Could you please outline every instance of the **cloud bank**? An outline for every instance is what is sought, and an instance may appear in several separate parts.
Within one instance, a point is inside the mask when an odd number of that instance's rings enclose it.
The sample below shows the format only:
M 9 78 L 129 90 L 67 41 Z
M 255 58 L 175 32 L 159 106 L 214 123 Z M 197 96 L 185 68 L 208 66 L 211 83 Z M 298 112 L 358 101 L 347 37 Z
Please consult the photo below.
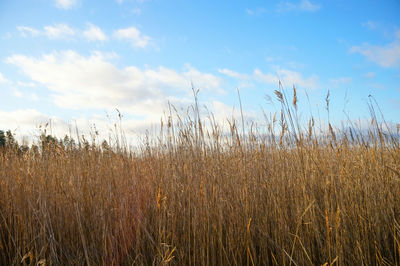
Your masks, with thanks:
M 47 54 L 37 58 L 23 55 L 14 55 L 7 58 L 6 62 L 16 66 L 33 81 L 49 89 L 55 104 L 62 108 L 79 109 L 112 109 L 116 108 L 133 115 L 159 118 L 168 101 L 178 104 L 190 102 L 191 96 L 191 83 L 205 90 L 222 91 L 221 86 L 222 79 L 209 73 L 204 73 L 189 65 L 184 66 L 183 70 L 179 71 L 162 66 L 154 68 L 141 68 L 134 66 L 119 68 L 109 61 L 108 55 L 100 52 L 95 52 L 88 56 L 84 56 L 74 51 L 64 51 Z

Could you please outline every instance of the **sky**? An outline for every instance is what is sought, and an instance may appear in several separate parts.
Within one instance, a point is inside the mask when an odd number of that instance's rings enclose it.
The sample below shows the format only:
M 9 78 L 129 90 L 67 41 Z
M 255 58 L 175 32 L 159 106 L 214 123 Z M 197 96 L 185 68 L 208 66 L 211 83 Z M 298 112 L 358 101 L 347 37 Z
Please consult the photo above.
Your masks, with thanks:
M 77 126 L 84 134 L 99 130 L 106 134 L 111 131 L 120 111 L 123 116 L 123 128 L 127 134 L 140 134 L 153 125 L 158 124 L 168 111 L 168 102 L 181 111 L 193 103 L 192 85 L 198 93 L 203 114 L 210 112 L 223 124 L 227 118 L 238 117 L 240 108 L 238 90 L 246 122 L 255 121 L 262 125 L 263 114 L 272 114 L 280 109 L 274 95 L 280 81 L 289 96 L 294 85 L 298 92 L 300 116 L 306 118 L 312 115 L 325 122 L 328 118 L 324 102 L 329 89 L 330 96 L 330 121 L 338 127 L 344 120 L 367 120 L 370 116 L 368 110 L 369 94 L 377 102 L 386 120 L 394 125 L 400 121 L 400 2 L 396 0 L 376 1 L 312 0 L 243 1 L 122 0 L 0 0 L 0 129 L 11 130 L 19 136 L 35 136 L 49 121 L 53 135 L 61 136 Z

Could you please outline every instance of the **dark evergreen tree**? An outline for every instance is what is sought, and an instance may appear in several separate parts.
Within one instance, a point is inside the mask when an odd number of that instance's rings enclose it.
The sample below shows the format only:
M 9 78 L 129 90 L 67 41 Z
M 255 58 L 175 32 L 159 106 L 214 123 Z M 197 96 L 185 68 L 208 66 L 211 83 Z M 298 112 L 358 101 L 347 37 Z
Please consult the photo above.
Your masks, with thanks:
M 74 139 L 69 137 L 68 135 L 65 135 L 64 139 L 62 141 L 62 145 L 63 143 L 64 147 L 69 148 L 75 148 L 76 145 Z
M 10 130 L 7 130 L 6 133 L 6 145 L 11 146 L 9 147 L 13 147 L 16 143 L 14 136 Z
M 4 131 L 0 130 L 0 147 L 4 147 L 6 144 L 6 137 L 4 133 Z

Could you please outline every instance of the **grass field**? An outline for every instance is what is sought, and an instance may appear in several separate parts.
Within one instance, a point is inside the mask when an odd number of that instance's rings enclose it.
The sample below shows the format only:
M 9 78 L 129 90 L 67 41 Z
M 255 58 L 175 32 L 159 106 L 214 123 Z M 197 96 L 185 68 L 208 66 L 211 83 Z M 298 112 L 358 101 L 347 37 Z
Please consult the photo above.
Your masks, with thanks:
M 159 136 L 150 136 L 138 150 L 131 151 L 120 145 L 113 147 L 86 144 L 73 146 L 42 140 L 38 149 L 19 149 L 14 145 L 7 145 L 0 150 L 0 265 L 84 265 L 296 265 L 400 265 L 400 157 L 399 132 L 388 131 L 371 106 L 371 121 L 368 129 L 360 130 L 350 127 L 338 129 L 327 123 L 326 130 L 319 130 L 312 119 L 302 125 L 297 118 L 297 95 L 288 100 L 282 90 L 275 93 L 282 103 L 282 111 L 270 120 L 263 131 L 241 122 L 231 121 L 227 132 L 207 118 L 200 118 L 196 103 L 193 108 L 195 115 L 186 117 L 172 115 L 165 121 Z

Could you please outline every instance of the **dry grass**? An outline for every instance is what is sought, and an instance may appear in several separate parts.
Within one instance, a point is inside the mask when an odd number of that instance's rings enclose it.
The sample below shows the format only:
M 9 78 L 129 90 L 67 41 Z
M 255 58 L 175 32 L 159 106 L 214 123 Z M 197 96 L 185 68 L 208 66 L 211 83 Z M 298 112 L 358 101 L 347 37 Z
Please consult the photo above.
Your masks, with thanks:
M 193 118 L 170 117 L 159 136 L 144 144 L 140 151 L 132 152 L 89 146 L 72 148 L 61 145 L 47 144 L 38 151 L 31 149 L 22 153 L 10 146 L 0 152 L 0 265 L 32 264 L 49 265 L 156 265 L 165 264 L 188 265 L 362 265 L 400 265 L 400 154 L 398 134 L 386 132 L 377 124 L 375 114 L 370 129 L 362 136 L 355 132 L 334 130 L 330 125 L 326 134 L 318 135 L 311 119 L 305 131 L 296 119 L 297 97 L 289 105 L 282 91 L 277 94 L 282 103 L 281 121 L 271 121 L 265 135 L 249 128 L 245 138 L 235 121 L 230 121 L 230 133 L 224 135 L 216 123 L 206 129 L 203 122 L 196 114 Z M 275 133 L 274 129 L 279 122 L 280 130 Z

